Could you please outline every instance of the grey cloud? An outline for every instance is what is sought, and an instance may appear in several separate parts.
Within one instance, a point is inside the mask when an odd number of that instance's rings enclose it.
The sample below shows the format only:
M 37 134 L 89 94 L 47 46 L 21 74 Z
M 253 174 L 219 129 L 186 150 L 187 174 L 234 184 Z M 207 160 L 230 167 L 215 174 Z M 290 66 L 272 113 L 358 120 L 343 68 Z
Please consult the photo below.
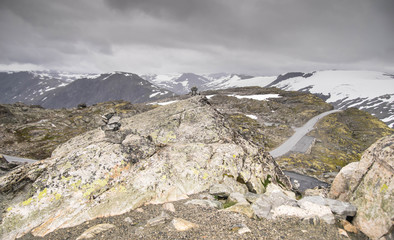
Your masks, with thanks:
M 390 0 L 331 0 L 250 0 L 246 1 L 232 0 L 104 0 L 67 1 L 53 0 L 1 0 L 0 5 L 0 64 L 28 63 L 57 68 L 63 68 L 80 70 L 79 65 L 100 71 L 116 70 L 120 68 L 131 71 L 147 71 L 151 70 L 170 71 L 233 71 L 249 73 L 281 73 L 277 71 L 347 67 L 371 69 L 386 69 L 394 71 L 390 65 L 394 60 L 393 48 L 394 28 L 394 2 Z M 130 59 L 137 56 L 141 61 Z

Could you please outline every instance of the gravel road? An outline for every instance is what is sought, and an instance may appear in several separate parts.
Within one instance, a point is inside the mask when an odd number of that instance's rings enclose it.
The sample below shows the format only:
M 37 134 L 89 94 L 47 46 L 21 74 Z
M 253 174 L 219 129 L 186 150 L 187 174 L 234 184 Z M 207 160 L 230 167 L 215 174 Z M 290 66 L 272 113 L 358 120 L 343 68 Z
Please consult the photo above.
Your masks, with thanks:
M 305 144 L 301 143 L 297 144 L 300 140 L 302 141 L 303 137 L 309 132 L 313 129 L 314 125 L 322 118 L 332 113 L 338 112 L 342 110 L 330 110 L 332 111 L 328 111 L 316 116 L 309 120 L 306 124 L 299 128 L 295 128 L 295 133 L 287 140 L 281 145 L 269 153 L 275 158 L 283 155 L 289 152 L 290 151 L 295 151 L 302 152 L 302 149 L 295 149 L 294 147 L 297 145 L 301 146 L 305 146 Z M 308 141 L 308 138 L 304 138 L 305 141 Z

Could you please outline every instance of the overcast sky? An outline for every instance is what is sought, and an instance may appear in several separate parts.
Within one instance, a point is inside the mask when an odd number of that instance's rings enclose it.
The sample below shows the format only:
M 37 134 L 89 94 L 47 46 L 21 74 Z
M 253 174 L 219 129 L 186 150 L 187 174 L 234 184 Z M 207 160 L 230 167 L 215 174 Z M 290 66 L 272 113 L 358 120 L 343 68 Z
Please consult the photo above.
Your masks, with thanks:
M 290 71 L 308 71 L 328 69 L 354 69 L 375 70 L 394 73 L 394 0 L 0 0 L 0 70 L 37 69 L 48 69 L 78 72 L 94 72 L 125 71 L 139 73 L 160 73 L 183 72 L 206 73 L 223 72 L 262 75 L 275 75 Z

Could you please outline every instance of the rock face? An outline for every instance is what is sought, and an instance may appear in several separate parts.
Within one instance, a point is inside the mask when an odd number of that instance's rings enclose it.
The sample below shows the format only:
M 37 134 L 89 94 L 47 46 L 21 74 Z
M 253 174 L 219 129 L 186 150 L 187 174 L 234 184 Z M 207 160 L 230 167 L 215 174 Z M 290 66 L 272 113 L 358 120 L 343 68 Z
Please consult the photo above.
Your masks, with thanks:
M 0 154 L 0 177 L 4 175 L 19 165 L 20 165 L 23 163 L 9 162 L 5 159 L 3 155 Z
M 232 188 L 242 185 L 251 192 L 261 193 L 265 192 L 264 180 L 271 176 L 271 181 L 289 188 L 290 183 L 273 159 L 260 148 L 248 141 L 228 127 L 227 119 L 209 105 L 206 98 L 198 96 L 193 98 L 157 108 L 153 110 L 120 120 L 123 127 L 109 135 L 99 129 L 93 130 L 70 140 L 56 149 L 50 159 L 21 167 L 0 179 L 0 199 L 4 204 L 2 220 L 0 228 L 0 239 L 8 239 L 19 236 L 29 231 L 35 236 L 43 236 L 56 229 L 74 226 L 93 218 L 121 214 L 147 203 L 160 203 L 187 198 L 188 195 L 208 190 L 214 184 L 225 184 Z
M 384 236 L 388 239 L 393 236 L 394 200 L 394 135 L 392 135 L 381 139 L 367 149 L 358 163 L 354 163 L 342 169 L 334 181 L 330 193 L 330 197 L 348 201 L 357 206 L 358 210 L 353 222 L 360 230 L 373 239 L 378 239 Z

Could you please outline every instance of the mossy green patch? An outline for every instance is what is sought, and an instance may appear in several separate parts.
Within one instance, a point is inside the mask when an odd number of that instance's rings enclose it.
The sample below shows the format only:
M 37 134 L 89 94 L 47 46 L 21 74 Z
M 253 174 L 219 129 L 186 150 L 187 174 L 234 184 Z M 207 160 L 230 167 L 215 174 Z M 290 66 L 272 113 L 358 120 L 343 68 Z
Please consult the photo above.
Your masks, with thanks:
M 225 202 L 223 205 L 224 210 L 225 209 L 235 205 L 237 203 L 235 202 L 227 201 L 229 202 Z

